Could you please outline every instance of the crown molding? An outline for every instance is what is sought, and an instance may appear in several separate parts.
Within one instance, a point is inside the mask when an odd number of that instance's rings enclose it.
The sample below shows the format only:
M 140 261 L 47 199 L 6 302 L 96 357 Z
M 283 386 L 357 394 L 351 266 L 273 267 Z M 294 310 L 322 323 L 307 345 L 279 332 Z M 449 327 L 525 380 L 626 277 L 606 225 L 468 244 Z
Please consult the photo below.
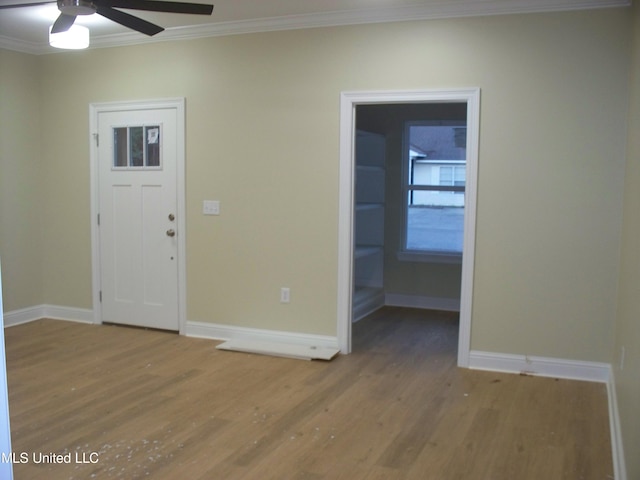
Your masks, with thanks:
M 630 7 L 632 0 L 486 0 L 448 0 L 419 5 L 351 10 L 275 17 L 248 20 L 169 28 L 157 36 L 147 37 L 135 32 L 102 36 L 91 38 L 91 48 L 103 48 L 221 36 L 311 28 L 394 22 L 495 15 L 537 13 L 592 9 Z M 35 44 L 14 39 L 0 35 L 0 47 L 21 52 L 39 55 L 60 52 L 46 44 Z
M 44 51 L 42 45 L 13 38 L 2 35 L 0 35 L 0 48 L 8 50 L 16 51 L 24 53 L 40 55 L 39 54 L 49 53 Z

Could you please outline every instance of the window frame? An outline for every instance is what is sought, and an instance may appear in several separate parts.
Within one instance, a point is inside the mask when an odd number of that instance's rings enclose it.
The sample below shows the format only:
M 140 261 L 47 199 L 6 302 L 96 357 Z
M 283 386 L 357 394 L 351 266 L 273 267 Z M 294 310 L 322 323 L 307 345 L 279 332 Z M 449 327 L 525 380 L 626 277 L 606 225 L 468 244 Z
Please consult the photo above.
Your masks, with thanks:
M 464 162 L 465 172 L 465 186 L 445 185 L 415 185 L 410 183 L 410 150 L 409 131 L 412 126 L 448 126 L 469 128 L 469 119 L 467 114 L 467 119 L 463 121 L 459 120 L 444 121 L 440 120 L 409 120 L 404 122 L 402 144 L 401 193 L 401 201 L 402 217 L 400 237 L 400 249 L 397 253 L 397 259 L 401 261 L 455 264 L 461 264 L 464 248 L 463 244 L 461 251 L 407 249 L 408 223 L 409 207 L 408 198 L 411 191 L 434 191 L 462 193 L 465 197 L 464 207 L 466 210 L 466 177 L 469 154 L 469 136 L 467 135 L 465 147 L 466 154 Z M 461 161 L 452 159 L 450 166 L 459 166 Z M 462 239 L 464 244 L 464 223 L 463 219 Z M 455 101 L 441 103 L 461 103 Z M 452 171 L 454 178 L 456 174 Z

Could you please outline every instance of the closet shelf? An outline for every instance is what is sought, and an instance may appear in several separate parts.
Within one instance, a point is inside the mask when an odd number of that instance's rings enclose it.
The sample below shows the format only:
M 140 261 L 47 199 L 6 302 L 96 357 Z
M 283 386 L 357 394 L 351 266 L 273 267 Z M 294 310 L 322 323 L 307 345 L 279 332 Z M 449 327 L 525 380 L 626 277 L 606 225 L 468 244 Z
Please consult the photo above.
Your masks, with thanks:
M 363 131 L 358 131 L 356 141 L 355 221 L 353 310 L 352 315 L 354 321 L 384 305 L 384 222 L 385 200 L 385 136 Z
M 383 246 L 368 246 L 356 245 L 354 253 L 354 258 L 357 259 L 366 257 L 372 255 L 378 254 L 383 252 Z
M 384 210 L 384 205 L 379 203 L 360 203 L 356 204 L 356 211 L 377 210 Z
M 356 165 L 357 170 L 363 172 L 368 172 L 366 171 L 372 172 L 383 173 L 385 172 L 385 168 L 383 166 L 365 165 Z

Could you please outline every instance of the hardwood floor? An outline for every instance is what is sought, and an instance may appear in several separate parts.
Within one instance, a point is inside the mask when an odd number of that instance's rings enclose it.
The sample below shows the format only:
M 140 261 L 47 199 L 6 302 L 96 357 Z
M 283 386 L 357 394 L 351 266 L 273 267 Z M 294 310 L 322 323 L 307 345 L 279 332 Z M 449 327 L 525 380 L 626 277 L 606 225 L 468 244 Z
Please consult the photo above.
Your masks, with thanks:
M 360 479 L 515 480 L 566 479 L 604 480 L 613 478 L 606 387 L 602 384 L 457 369 L 456 365 L 457 321 L 453 315 L 388 307 L 354 325 L 354 353 L 328 362 L 311 362 L 215 350 L 213 341 L 182 337 L 170 333 L 106 325 L 99 326 L 44 320 L 5 329 L 15 480 L 137 478 L 206 480 L 229 479 Z M 62 463 L 34 463 L 48 458 Z

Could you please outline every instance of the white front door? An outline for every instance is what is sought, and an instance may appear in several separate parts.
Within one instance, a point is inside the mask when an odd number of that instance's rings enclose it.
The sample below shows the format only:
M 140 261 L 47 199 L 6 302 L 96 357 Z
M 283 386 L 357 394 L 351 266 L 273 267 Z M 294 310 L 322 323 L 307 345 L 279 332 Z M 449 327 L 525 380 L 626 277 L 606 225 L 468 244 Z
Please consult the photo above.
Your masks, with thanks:
M 173 108 L 147 108 L 97 111 L 97 154 L 98 191 L 97 195 L 101 321 L 179 331 L 180 327 L 179 312 L 179 258 L 178 237 L 181 233 L 178 227 L 177 164 L 179 153 L 177 110 Z

